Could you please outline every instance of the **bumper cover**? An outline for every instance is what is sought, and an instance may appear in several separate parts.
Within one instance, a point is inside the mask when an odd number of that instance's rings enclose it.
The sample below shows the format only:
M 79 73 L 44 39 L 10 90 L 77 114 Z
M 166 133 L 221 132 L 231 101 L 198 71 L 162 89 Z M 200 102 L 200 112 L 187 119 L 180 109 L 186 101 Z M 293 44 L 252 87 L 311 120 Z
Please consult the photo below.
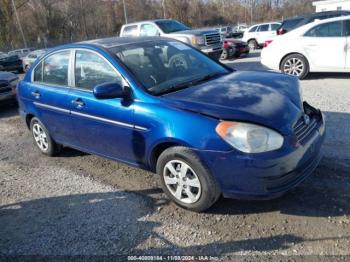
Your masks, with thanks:
M 297 143 L 291 150 L 274 151 L 260 154 L 244 154 L 236 151 L 222 152 L 198 151 L 197 153 L 207 165 L 218 182 L 224 197 L 244 199 L 269 199 L 277 197 L 301 183 L 304 180 L 315 170 L 322 157 L 320 150 L 324 140 L 325 134 L 325 127 L 324 118 L 321 113 L 317 127 L 305 143 L 301 144 Z

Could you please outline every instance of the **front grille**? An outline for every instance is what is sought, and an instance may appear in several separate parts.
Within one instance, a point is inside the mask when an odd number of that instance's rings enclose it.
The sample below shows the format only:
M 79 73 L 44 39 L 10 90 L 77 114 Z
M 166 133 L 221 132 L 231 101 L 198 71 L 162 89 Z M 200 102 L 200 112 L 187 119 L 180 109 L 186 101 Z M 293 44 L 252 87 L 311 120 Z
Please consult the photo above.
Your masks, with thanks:
M 0 88 L 0 94 L 5 93 L 11 92 L 13 90 L 9 87 L 5 88 Z
M 320 111 L 316 109 L 311 106 L 306 102 L 303 102 L 303 106 L 304 112 L 303 114 L 293 126 L 293 130 L 295 135 L 297 139 L 300 144 L 305 144 L 308 140 L 316 131 L 320 122 L 321 120 L 322 122 L 322 115 Z
M 309 119 L 309 123 L 306 122 L 303 115 L 294 126 L 294 132 L 298 140 L 301 144 L 304 144 L 313 133 L 316 129 L 317 125 L 317 118 L 306 115 Z
M 0 89 L 4 87 L 7 87 L 9 85 L 8 81 L 0 81 Z
M 209 34 L 205 35 L 205 42 L 207 46 L 219 44 L 221 41 L 221 37 L 219 33 L 212 33 L 214 34 Z

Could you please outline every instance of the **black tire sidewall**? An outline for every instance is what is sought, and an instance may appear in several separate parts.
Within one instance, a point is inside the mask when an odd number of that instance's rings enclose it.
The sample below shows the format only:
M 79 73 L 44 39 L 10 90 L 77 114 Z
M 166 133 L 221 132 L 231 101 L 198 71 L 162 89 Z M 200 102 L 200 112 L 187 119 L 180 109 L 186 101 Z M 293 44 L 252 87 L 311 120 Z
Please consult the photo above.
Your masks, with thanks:
M 30 124 L 30 130 L 32 134 L 33 141 L 35 145 L 40 151 L 42 153 L 49 156 L 53 156 L 55 154 L 56 150 L 55 151 L 56 146 L 54 141 L 52 139 L 47 129 L 46 128 L 38 118 L 35 117 L 31 119 Z M 35 140 L 33 132 L 33 127 L 35 123 L 39 124 L 44 131 L 47 137 L 48 145 L 48 147 L 45 151 L 40 148 Z
M 287 74 L 284 70 L 284 66 L 287 61 L 292 58 L 297 58 L 301 60 L 303 64 L 304 68 L 302 74 L 301 72 L 300 76 L 295 76 L 299 78 L 299 79 L 303 79 L 308 75 L 309 71 L 309 65 L 306 59 L 303 55 L 297 54 L 293 54 L 284 58 L 282 61 L 280 70 L 282 71 L 280 72 Z
M 192 150 L 185 147 L 173 147 L 164 151 L 159 157 L 157 163 L 157 172 L 160 176 L 161 185 L 164 191 L 170 199 L 178 205 L 186 209 L 197 212 L 201 212 L 207 209 L 211 206 L 216 202 L 220 195 L 220 190 L 218 184 L 209 172 L 209 171 L 202 163 Z M 180 160 L 184 162 L 189 165 L 196 174 L 201 184 L 201 195 L 199 199 L 195 203 L 191 204 L 184 203 L 175 198 L 169 190 L 165 184 L 164 179 L 163 173 L 165 165 L 172 160 Z

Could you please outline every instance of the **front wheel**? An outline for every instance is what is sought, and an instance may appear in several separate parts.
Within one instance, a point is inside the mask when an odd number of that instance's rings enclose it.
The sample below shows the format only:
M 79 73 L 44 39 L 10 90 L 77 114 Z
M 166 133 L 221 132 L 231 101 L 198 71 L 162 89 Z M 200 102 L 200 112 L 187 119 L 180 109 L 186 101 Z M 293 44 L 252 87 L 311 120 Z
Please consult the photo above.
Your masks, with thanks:
M 221 55 L 220 59 L 223 60 L 229 59 L 228 58 L 228 51 L 225 49 L 224 49 L 221 54 Z
M 281 72 L 298 77 L 299 79 L 303 79 L 306 77 L 309 72 L 309 66 L 307 61 L 305 57 L 299 54 L 292 54 L 283 59 L 283 60 L 281 64 Z
M 60 146 L 54 142 L 48 131 L 45 127 L 41 122 L 40 120 L 35 117 L 31 119 L 30 125 L 30 129 L 32 133 L 34 141 L 34 142 L 41 152 L 46 155 L 51 156 L 52 156 L 59 152 L 60 148 Z
M 157 172 L 161 178 L 161 183 L 163 190 L 171 200 L 172 200 L 178 205 L 186 209 L 197 212 L 201 212 L 209 208 L 216 202 L 220 195 L 220 190 L 218 184 L 205 166 L 201 162 L 199 158 L 195 155 L 193 151 L 188 148 L 182 147 L 173 147 L 164 151 L 159 157 L 157 163 Z

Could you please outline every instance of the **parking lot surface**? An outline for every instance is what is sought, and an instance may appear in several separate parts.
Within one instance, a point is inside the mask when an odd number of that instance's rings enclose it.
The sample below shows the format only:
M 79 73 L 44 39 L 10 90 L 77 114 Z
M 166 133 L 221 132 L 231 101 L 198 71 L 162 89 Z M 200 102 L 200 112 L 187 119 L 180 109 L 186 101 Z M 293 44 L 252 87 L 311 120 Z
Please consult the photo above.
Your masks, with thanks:
M 301 82 L 304 99 L 325 113 L 327 121 L 327 137 L 323 148 L 324 157 L 314 174 L 301 185 L 278 199 L 266 201 L 245 201 L 222 199 L 205 213 L 199 214 L 186 211 L 169 202 L 159 187 L 157 176 L 122 164 L 66 148 L 59 156 L 51 158 L 41 155 L 34 146 L 30 134 L 20 119 L 14 105 L 3 105 L 0 110 L 0 254 L 84 255 L 115 254 L 152 254 L 258 255 L 350 255 L 350 74 L 315 74 Z M 259 64 L 258 50 L 247 57 L 224 62 L 238 70 L 267 70 Z

